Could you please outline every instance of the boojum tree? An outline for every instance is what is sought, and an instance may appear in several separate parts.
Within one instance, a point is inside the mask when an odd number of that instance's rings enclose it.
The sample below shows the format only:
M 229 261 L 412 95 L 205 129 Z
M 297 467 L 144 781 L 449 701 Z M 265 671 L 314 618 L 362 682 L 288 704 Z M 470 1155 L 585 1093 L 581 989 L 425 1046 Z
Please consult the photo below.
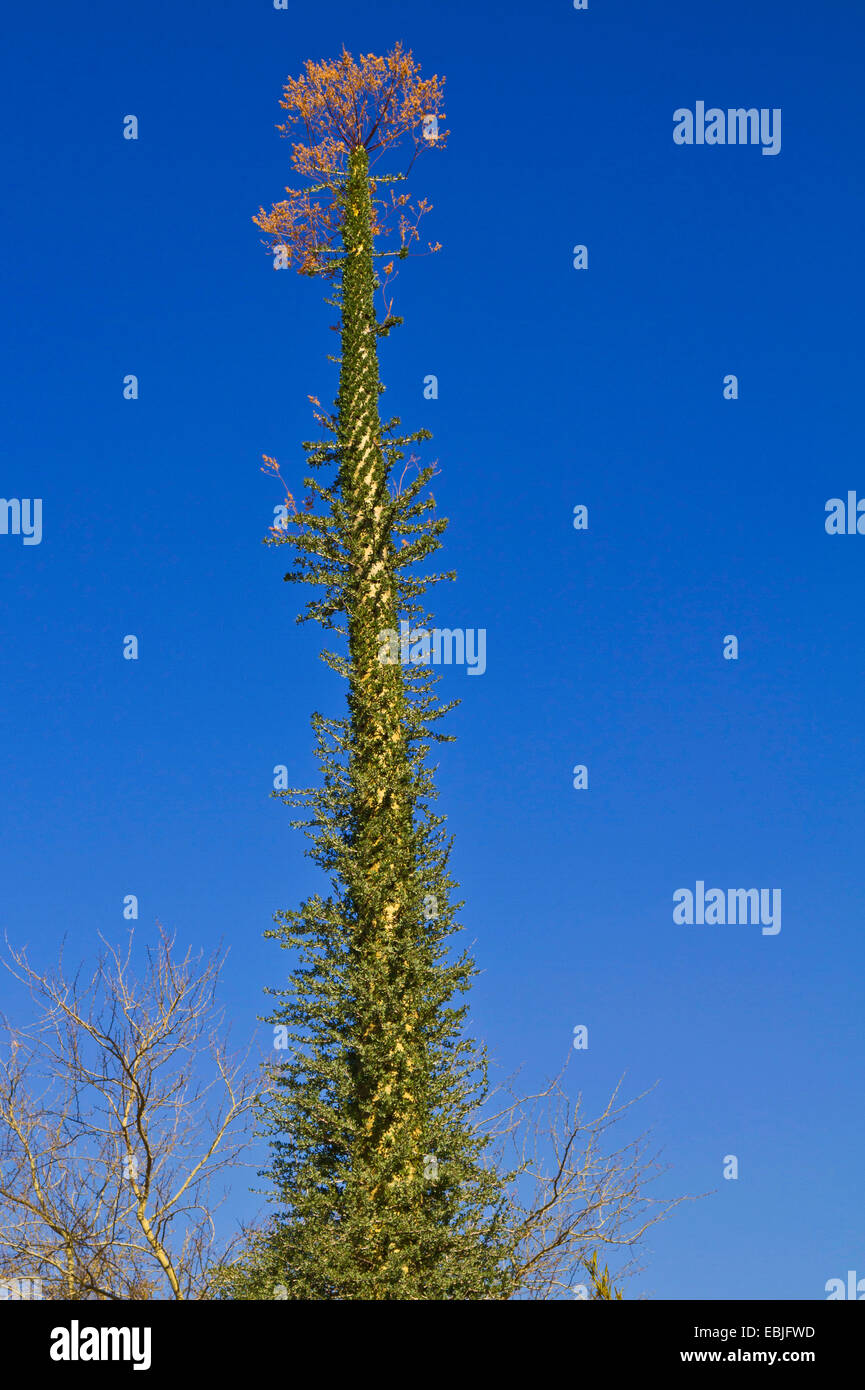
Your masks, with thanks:
M 306 63 L 303 76 L 285 83 L 281 105 L 290 115 L 280 132 L 305 137 L 292 145 L 292 167 L 309 183 L 255 218 L 278 264 L 327 280 L 340 334 L 338 394 L 330 414 L 311 396 L 325 439 L 303 444 L 313 475 L 306 478 L 307 500 L 298 508 L 275 459 L 265 456 L 265 467 L 286 486 L 285 521 L 273 528 L 268 543 L 293 546 L 295 568 L 284 577 L 318 589 L 297 621 L 314 619 L 341 641 L 321 656 L 348 683 L 345 717 L 312 716 L 322 785 L 280 793 L 303 809 L 311 856 L 329 877 L 331 892 L 275 915 L 276 928 L 266 933 L 296 954 L 285 987 L 268 990 L 277 1001 L 270 1019 L 278 1048 L 275 1095 L 264 1111 L 276 1213 L 264 1240 L 258 1240 L 243 1273 L 245 1296 L 302 1298 L 500 1298 L 510 1296 L 507 1200 L 474 1121 L 487 1088 L 485 1051 L 466 1035 L 467 992 L 477 969 L 469 955 L 451 950 L 458 908 L 448 867 L 451 842 L 436 812 L 432 746 L 448 739 L 436 722 L 454 706 L 439 700 L 429 668 L 402 665 L 381 637 L 401 623 L 430 624 L 420 600 L 430 583 L 454 576 L 428 573 L 424 562 L 440 545 L 447 521 L 438 517 L 427 487 L 436 469 L 405 453 L 430 432 L 400 433 L 400 419 L 381 420 L 378 342 L 398 323 L 391 292 L 396 262 L 423 249 L 418 225 L 430 206 L 401 188 L 420 150 L 444 147 L 442 80 L 423 77 L 411 54 L 398 44 L 386 55 Z M 374 302 L 379 289 L 385 304 L 379 318 Z

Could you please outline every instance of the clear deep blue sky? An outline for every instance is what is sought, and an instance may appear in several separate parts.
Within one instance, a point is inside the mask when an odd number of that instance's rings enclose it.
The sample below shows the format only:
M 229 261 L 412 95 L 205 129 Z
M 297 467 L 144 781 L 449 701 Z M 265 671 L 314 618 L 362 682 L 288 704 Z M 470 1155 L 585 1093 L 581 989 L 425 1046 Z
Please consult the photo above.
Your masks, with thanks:
M 262 936 L 275 909 L 295 905 L 319 883 L 285 807 L 269 797 L 275 763 L 301 785 L 315 775 L 309 712 L 340 710 L 340 681 L 316 657 L 321 634 L 293 623 L 303 593 L 281 582 L 289 552 L 260 544 L 280 493 L 258 469 L 261 453 L 277 455 L 290 482 L 303 476 L 299 441 L 314 436 L 307 393 L 333 399 L 335 335 L 317 283 L 272 268 L 250 216 L 291 182 L 287 145 L 275 132 L 281 83 L 308 59 L 409 45 L 427 73 L 447 76 L 449 150 L 419 160 L 410 186 L 435 204 L 426 228 L 444 251 L 402 268 L 395 305 L 407 323 L 381 347 L 386 409 L 435 432 L 436 498 L 451 522 L 444 554 L 459 580 L 433 592 L 440 625 L 487 628 L 487 673 L 448 670 L 441 693 L 462 698 L 438 777 L 466 906 L 462 917 L 483 973 L 473 994 L 473 1024 L 504 1072 L 524 1063 L 527 1084 L 551 1075 L 568 1054 L 575 1024 L 589 1026 L 589 1050 L 572 1054 L 570 1075 L 596 1107 L 625 1070 L 630 1093 L 659 1082 L 627 1133 L 651 1123 L 671 1169 L 665 1193 L 714 1191 L 652 1234 L 639 1289 L 661 1298 L 823 1298 L 826 1279 L 865 1269 L 862 1181 L 863 573 L 865 537 L 826 535 L 825 501 L 865 487 L 861 432 L 863 12 L 858 4 L 733 0 L 722 6 L 590 0 L 590 9 L 474 0 L 271 8 L 270 1 L 73 7 L 51 1 L 10 14 L 3 86 L 5 199 L 2 496 L 43 498 L 43 543 L 1 535 L 3 770 L 1 928 L 47 960 L 67 933 L 78 957 L 124 931 L 122 896 L 139 894 L 143 936 L 158 918 L 195 946 L 232 946 L 224 997 L 239 1033 L 249 1032 L 287 958 Z M 696 104 L 782 108 L 782 152 L 674 145 L 672 112 Z M 672 893 L 699 880 L 708 886 L 782 888 L 783 927 L 674 925 Z M 139 375 L 140 400 L 122 400 L 124 374 Z M 140 637 L 140 660 L 121 659 L 126 633 Z M 724 374 L 738 374 L 739 400 L 722 399 Z M 589 270 L 572 269 L 574 244 L 589 246 Z M 589 506 L 589 530 L 573 530 L 574 504 Z M 574 764 L 589 766 L 589 790 L 572 788 Z M 121 138 L 127 113 L 141 122 L 138 142 Z M 739 1180 L 722 1179 L 724 1155 L 739 1157 Z M 739 636 L 738 662 L 721 657 L 728 633 Z M 422 398 L 426 374 L 439 376 L 439 400 Z

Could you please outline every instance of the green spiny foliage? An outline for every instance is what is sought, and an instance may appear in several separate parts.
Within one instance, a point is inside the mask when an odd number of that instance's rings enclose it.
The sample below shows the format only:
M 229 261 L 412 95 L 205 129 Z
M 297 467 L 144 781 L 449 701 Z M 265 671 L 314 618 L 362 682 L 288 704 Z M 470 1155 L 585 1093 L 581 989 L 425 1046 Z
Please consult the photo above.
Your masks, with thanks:
M 298 621 L 313 619 L 342 639 L 342 651 L 323 651 L 323 659 L 347 681 L 347 713 L 341 718 L 312 717 L 321 785 L 279 793 L 306 815 L 291 822 L 310 837 L 309 855 L 329 879 L 330 892 L 275 915 L 276 927 L 267 934 L 293 955 L 287 984 L 268 991 L 276 1002 L 267 1021 L 280 1031 L 287 1059 L 275 1068 L 275 1092 L 261 1114 L 272 1147 L 271 1196 L 278 1208 L 266 1234 L 255 1241 L 233 1280 L 234 1296 L 299 1299 L 506 1299 L 511 1291 L 506 1195 L 474 1124 L 487 1087 L 485 1053 L 465 1033 L 468 989 L 477 970 L 468 954 L 451 951 L 459 907 L 448 866 L 451 842 L 437 813 L 431 748 L 448 739 L 435 725 L 454 705 L 439 702 L 431 671 L 387 659 L 381 634 L 430 621 L 418 599 L 443 575 L 418 573 L 447 527 L 425 490 L 435 470 L 426 466 L 404 489 L 394 480 L 406 446 L 430 436 L 427 430 L 400 436 L 398 419 L 380 421 L 378 341 L 397 320 L 375 318 L 375 181 L 363 142 L 349 146 L 343 179 L 331 179 L 341 245 L 331 262 L 341 341 L 339 387 L 333 415 L 318 415 L 329 438 L 303 445 L 315 474 L 304 481 L 320 506 L 295 517 L 292 531 L 269 540 L 294 546 L 294 568 L 285 578 L 318 589 Z M 320 472 L 336 468 L 329 485 Z
M 591 1289 L 590 1298 L 594 1301 L 608 1300 L 613 1301 L 623 1299 L 623 1294 L 614 1285 L 607 1266 L 601 1271 L 599 1270 L 597 1252 L 593 1252 L 584 1263 L 591 1282 Z

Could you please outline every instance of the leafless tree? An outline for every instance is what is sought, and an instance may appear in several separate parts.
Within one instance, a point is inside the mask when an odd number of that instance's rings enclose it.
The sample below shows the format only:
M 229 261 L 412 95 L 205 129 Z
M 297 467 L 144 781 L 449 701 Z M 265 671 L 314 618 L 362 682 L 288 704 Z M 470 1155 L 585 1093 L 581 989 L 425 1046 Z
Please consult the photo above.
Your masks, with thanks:
M 7 969 L 27 988 L 36 1007 L 35 1021 L 20 1029 L 4 1021 L 5 1038 L 0 1043 L 0 1280 L 37 1276 L 48 1299 L 207 1299 L 214 1269 L 229 1253 L 217 1238 L 213 1181 L 218 1173 L 236 1169 L 249 1142 L 249 1119 L 263 1081 L 249 1061 L 250 1046 L 233 1053 L 215 992 L 226 955 L 174 957 L 174 940 L 159 925 L 156 943 L 146 947 L 140 976 L 133 966 L 133 932 L 122 950 L 106 944 L 92 972 L 64 973 L 62 952 L 58 966 L 44 972 L 31 967 L 25 951 L 8 950 Z
M 494 1109 L 480 1120 L 478 1127 L 491 1137 L 495 1165 L 508 1175 L 508 1209 L 504 1215 L 515 1241 L 514 1269 L 519 1299 L 546 1300 L 567 1298 L 612 1299 L 621 1297 L 621 1281 L 637 1272 L 634 1253 L 648 1230 L 686 1198 L 653 1197 L 650 1187 L 666 1170 L 650 1150 L 648 1134 L 620 1143 L 612 1132 L 648 1091 L 627 1100 L 620 1099 L 623 1081 L 619 1081 L 601 1112 L 589 1119 L 584 1115 L 581 1094 L 573 1102 L 564 1086 L 567 1063 L 556 1077 L 534 1095 L 518 1095 L 513 1078 L 493 1092 Z M 615 1277 L 598 1265 L 600 1259 L 616 1261 Z

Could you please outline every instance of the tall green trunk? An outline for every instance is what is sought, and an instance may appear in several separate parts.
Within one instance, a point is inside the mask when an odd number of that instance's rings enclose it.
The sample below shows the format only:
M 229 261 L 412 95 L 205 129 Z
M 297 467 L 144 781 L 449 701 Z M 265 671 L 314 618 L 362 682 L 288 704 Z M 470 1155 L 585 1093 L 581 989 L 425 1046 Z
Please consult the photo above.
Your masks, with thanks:
M 438 578 L 409 572 L 437 549 L 447 521 L 428 514 L 435 504 L 420 495 L 436 471 L 429 465 L 396 496 L 388 485 L 405 446 L 430 435 L 425 430 L 398 437 L 399 420 L 380 421 L 377 339 L 393 320 L 377 323 L 374 307 L 373 187 L 365 148 L 353 149 L 338 195 L 342 238 L 336 297 L 341 316 L 341 364 L 335 415 L 323 419 L 331 439 L 305 445 L 312 468 L 339 467 L 332 486 L 304 479 L 325 506 L 303 516 L 293 534 L 272 539 L 294 547 L 296 567 L 287 577 L 324 591 L 304 614 L 347 637 L 347 653 L 322 653 L 349 685 L 345 718 L 313 717 L 322 785 L 279 793 L 291 805 L 304 807 L 312 857 L 331 881 L 330 896 L 311 895 L 298 909 L 276 913 L 273 935 L 294 955 L 284 986 L 267 991 L 279 1001 L 270 1019 L 292 1043 L 286 1056 L 277 1058 L 275 1095 L 262 1106 L 273 1150 L 272 1176 L 281 1209 L 233 1279 L 240 1296 L 339 1299 L 497 1298 L 508 1292 L 510 1245 L 500 1176 L 485 1162 L 487 1145 L 472 1123 L 486 1090 L 486 1055 L 463 1031 L 474 964 L 466 953 L 450 958 L 449 940 L 458 930 L 444 820 L 432 810 L 436 787 L 426 756 L 437 735 L 432 726 L 449 709 L 435 698 L 433 672 L 381 659 L 401 617 L 426 622 L 418 597 Z
M 420 1201 L 422 1154 L 422 1063 L 413 996 L 417 984 L 403 941 L 416 892 L 412 826 L 413 798 L 405 728 L 405 690 L 403 666 L 380 661 L 383 632 L 397 627 L 397 591 L 390 497 L 378 404 L 380 388 L 374 295 L 372 212 L 367 155 L 362 146 L 350 155 L 343 230 L 342 357 L 337 410 L 341 465 L 339 483 L 348 536 L 349 575 L 346 586 L 350 671 L 348 700 L 352 735 L 349 764 L 353 860 L 348 888 L 353 911 L 352 971 L 356 1016 L 353 1045 L 356 1138 L 352 1160 L 352 1183 L 369 1225 L 364 1257 L 379 1266 L 402 1259 L 400 1231 Z

